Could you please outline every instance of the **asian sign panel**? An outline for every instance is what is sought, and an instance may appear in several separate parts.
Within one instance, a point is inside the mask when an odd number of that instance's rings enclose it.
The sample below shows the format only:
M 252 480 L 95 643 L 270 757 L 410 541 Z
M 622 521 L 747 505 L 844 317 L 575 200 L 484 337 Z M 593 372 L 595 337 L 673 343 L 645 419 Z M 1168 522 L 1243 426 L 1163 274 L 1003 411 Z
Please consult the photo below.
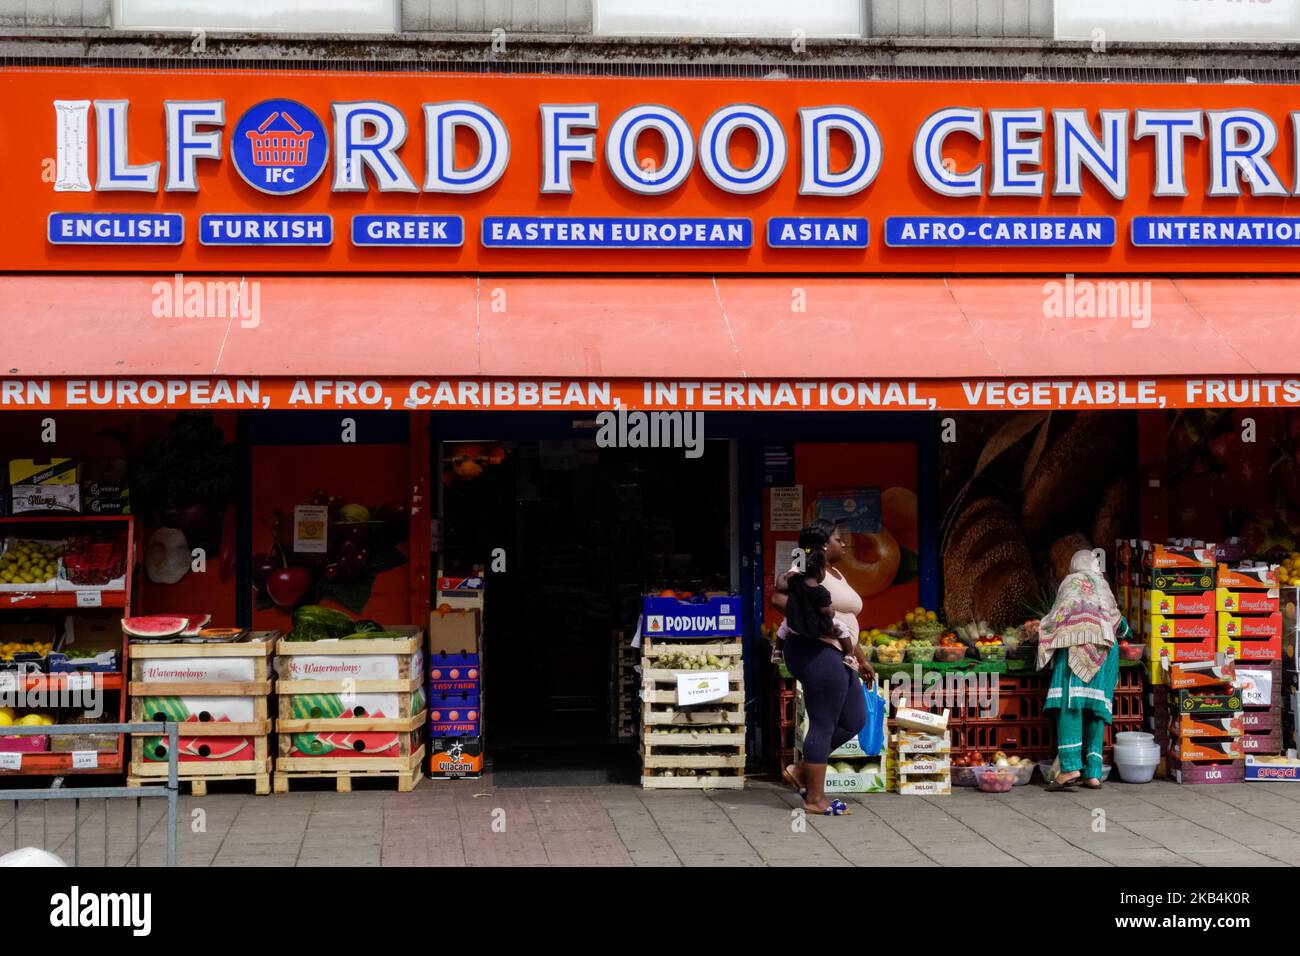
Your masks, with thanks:
M 831 82 L 400 74 L 0 70 L 0 160 L 10 179 L 7 228 L 0 242 L 7 268 L 15 270 L 158 270 L 494 272 L 1290 272 L 1300 236 L 1293 198 L 1300 190 L 1300 94 L 1288 86 Z

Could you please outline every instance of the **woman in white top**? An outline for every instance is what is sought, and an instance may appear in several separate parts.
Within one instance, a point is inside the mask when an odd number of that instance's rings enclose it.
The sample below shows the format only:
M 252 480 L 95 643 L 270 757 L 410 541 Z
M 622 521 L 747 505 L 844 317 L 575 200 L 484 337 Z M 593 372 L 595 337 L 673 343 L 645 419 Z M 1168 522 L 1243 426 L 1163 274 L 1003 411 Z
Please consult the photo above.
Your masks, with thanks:
M 823 790 L 829 754 L 859 733 L 866 723 L 865 700 L 859 676 L 874 682 L 874 673 L 856 639 L 861 598 L 833 566 L 844 556 L 844 546 L 837 529 L 830 521 L 818 520 L 801 530 L 799 544 L 806 554 L 805 573 L 792 572 L 779 581 L 771 604 L 787 615 L 788 621 L 816 619 L 805 606 L 788 607 L 792 601 L 813 606 L 825 605 L 825 596 L 815 593 L 823 587 L 830 595 L 830 605 L 837 627 L 804 634 L 792 629 L 784 642 L 783 653 L 787 668 L 801 684 L 809 725 L 803 744 L 803 761 L 784 768 L 783 777 L 804 794 L 806 811 L 836 816 L 848 812 L 843 801 L 827 801 Z M 852 634 L 851 652 L 858 666 L 845 659 L 845 649 L 835 632 Z

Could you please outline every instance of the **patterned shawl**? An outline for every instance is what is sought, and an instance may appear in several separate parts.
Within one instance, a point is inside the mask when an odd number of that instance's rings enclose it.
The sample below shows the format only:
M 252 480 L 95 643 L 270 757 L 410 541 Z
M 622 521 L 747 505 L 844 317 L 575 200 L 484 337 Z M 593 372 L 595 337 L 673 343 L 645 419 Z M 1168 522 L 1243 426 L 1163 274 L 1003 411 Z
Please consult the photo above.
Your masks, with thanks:
M 1070 670 L 1085 684 L 1096 675 L 1115 640 L 1115 633 L 1121 617 L 1108 583 L 1100 574 L 1095 555 L 1091 551 L 1079 550 L 1071 561 L 1071 573 L 1061 582 L 1053 609 L 1040 621 L 1038 667 L 1043 668 L 1057 649 L 1068 648 Z

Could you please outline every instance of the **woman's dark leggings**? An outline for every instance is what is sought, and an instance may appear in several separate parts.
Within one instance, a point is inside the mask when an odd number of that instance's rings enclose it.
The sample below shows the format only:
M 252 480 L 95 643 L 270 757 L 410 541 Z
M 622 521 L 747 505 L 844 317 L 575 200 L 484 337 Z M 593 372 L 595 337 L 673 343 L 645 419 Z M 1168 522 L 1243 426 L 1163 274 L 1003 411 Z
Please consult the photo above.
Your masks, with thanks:
M 787 668 L 801 684 L 809 725 L 803 743 L 803 761 L 813 764 L 827 764 L 829 754 L 860 733 L 866 723 L 865 702 L 860 680 L 843 662 L 843 652 L 820 640 L 811 640 L 791 634 L 784 643 L 784 657 Z

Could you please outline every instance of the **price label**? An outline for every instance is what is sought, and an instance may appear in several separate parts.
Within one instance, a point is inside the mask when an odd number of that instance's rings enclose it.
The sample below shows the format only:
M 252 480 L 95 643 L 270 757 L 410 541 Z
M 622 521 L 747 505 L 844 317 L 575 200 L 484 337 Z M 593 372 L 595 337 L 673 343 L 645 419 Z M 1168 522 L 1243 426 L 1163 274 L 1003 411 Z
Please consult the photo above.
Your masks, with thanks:
M 98 761 L 99 753 L 92 751 L 74 751 L 72 754 L 72 769 L 94 769 L 98 767 Z
M 16 672 L 12 671 L 2 671 L 0 674 L 0 693 L 10 692 L 8 693 L 16 692 L 18 685 L 18 676 Z
M 22 754 L 15 752 L 4 752 L 0 754 L 0 770 L 20 770 L 22 763 Z
M 67 678 L 67 687 L 69 691 L 87 691 L 92 689 L 94 679 L 92 674 L 88 673 L 72 673 Z
M 77 607 L 82 608 L 97 608 L 102 606 L 102 592 L 97 590 L 78 590 L 76 593 L 76 599 Z

